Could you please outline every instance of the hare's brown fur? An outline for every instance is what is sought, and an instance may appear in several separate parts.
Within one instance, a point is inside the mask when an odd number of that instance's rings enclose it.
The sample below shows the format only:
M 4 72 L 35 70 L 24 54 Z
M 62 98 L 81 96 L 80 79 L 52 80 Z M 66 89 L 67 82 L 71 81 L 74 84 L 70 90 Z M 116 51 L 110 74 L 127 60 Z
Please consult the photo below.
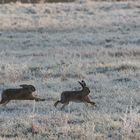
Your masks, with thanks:
M 38 98 L 32 95 L 33 92 L 36 91 L 35 87 L 32 85 L 27 85 L 23 84 L 25 85 L 20 85 L 21 88 L 9 89 L 4 90 L 2 93 L 2 98 L 0 102 L 0 104 L 6 104 L 11 100 L 30 100 L 41 101 L 45 101 L 45 99 Z
M 65 107 L 65 106 L 69 104 L 69 102 L 73 102 L 71 101 L 76 102 L 80 102 L 89 103 L 93 105 L 95 105 L 95 102 L 90 101 L 89 96 L 88 96 L 90 92 L 89 88 L 87 87 L 85 82 L 82 80 L 83 81 L 79 82 L 82 87 L 82 90 L 74 91 L 65 91 L 61 93 L 61 99 L 56 102 L 55 102 L 54 106 L 56 107 L 58 103 L 62 103 L 63 105 L 61 109 Z

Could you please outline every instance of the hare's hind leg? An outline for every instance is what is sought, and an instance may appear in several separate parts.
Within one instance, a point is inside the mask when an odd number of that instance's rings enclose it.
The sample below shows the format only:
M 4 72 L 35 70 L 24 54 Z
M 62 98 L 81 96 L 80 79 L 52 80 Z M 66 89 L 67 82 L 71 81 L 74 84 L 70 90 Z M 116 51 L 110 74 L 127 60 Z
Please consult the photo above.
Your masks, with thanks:
M 61 110 L 65 108 L 65 106 L 69 104 L 69 102 L 66 102 L 66 104 L 65 102 L 61 108 Z
M 1 105 L 5 106 L 7 106 L 5 105 L 11 101 L 9 100 L 6 101 Z
M 10 100 L 2 99 L 0 102 L 0 104 L 6 105 Z
M 57 100 L 59 101 L 55 102 L 54 106 L 56 107 L 58 103 L 61 103 L 61 101 Z

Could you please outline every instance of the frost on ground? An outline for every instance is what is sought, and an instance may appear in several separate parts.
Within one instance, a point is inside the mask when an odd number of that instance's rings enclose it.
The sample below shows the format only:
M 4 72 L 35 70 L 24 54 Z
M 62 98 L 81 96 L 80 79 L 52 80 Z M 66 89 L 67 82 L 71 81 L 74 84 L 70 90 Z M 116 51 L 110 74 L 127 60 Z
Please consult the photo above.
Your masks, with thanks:
M 95 2 L 82 0 L 74 3 L 40 4 L 23 4 L 19 3 L 13 4 L 0 5 L 0 91 L 7 88 L 14 87 L 18 87 L 20 83 L 34 84 L 37 90 L 35 94 L 48 100 L 44 102 L 24 101 L 11 101 L 6 107 L 0 106 L 0 139 L 29 139 L 60 140 L 65 139 L 70 140 L 74 139 L 87 140 L 135 140 L 140 138 L 140 87 L 140 10 L 139 1 L 131 2 L 132 1 L 120 2 Z M 76 82 L 84 78 L 91 90 L 90 98 L 96 102 L 97 107 L 87 106 L 82 103 L 70 103 L 64 110 L 60 110 L 61 104 L 55 109 L 53 103 L 60 98 L 60 93 L 65 90 L 72 90 L 80 88 L 80 85 Z

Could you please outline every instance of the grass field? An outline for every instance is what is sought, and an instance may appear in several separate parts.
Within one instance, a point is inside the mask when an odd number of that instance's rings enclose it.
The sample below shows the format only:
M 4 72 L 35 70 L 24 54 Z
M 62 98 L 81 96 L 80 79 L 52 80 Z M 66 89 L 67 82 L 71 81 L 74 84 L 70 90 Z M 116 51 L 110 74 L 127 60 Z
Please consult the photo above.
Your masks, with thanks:
M 0 106 L 0 140 L 23 140 L 27 139 L 32 140 L 105 140 L 140 140 L 140 63 L 140 10 L 139 1 L 111 2 L 98 2 L 81 0 L 73 3 L 33 4 L 20 4 L 22 3 L 0 5 L 0 93 L 4 89 L 13 87 L 17 87 L 21 84 L 34 84 L 37 90 L 35 94 L 39 96 L 48 99 L 44 102 L 24 101 L 12 101 L 5 106 Z M 73 90 L 81 88 L 77 81 L 84 79 L 91 90 L 90 97 L 96 103 L 97 108 L 90 105 L 86 106 L 82 103 L 71 103 L 63 110 L 61 110 L 61 103 L 56 109 L 53 105 L 60 97 L 61 92 L 65 90 Z

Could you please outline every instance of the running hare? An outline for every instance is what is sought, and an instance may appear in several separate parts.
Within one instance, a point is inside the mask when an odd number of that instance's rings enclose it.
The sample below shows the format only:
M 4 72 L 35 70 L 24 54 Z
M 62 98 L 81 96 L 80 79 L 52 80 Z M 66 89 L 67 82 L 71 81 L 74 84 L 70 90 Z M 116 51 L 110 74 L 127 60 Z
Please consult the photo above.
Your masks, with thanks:
M 24 84 L 19 86 L 22 88 L 8 89 L 4 90 L 2 93 L 2 98 L 0 102 L 0 104 L 4 104 L 5 105 L 11 100 L 30 100 L 41 101 L 45 101 L 45 99 L 38 98 L 32 95 L 32 93 L 36 90 L 34 86 L 32 85 L 28 85 Z
M 79 81 L 78 80 L 79 84 L 83 87 L 82 88 L 81 90 L 73 91 L 63 91 L 61 94 L 61 100 L 59 100 L 56 102 L 55 102 L 54 106 L 56 107 L 58 103 L 62 103 L 64 105 L 60 108 L 63 109 L 67 104 L 68 106 L 69 102 L 80 102 L 89 103 L 93 105 L 95 105 L 95 102 L 90 101 L 89 96 L 88 96 L 90 92 L 89 88 L 87 87 L 85 81 L 82 80 L 81 82 Z

